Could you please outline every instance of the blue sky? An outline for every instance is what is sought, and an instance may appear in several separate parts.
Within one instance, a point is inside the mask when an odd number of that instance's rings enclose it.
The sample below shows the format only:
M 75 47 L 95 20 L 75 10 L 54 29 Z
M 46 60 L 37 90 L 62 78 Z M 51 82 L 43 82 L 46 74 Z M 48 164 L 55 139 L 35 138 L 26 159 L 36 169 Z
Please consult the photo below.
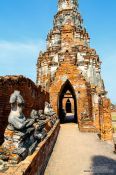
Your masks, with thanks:
M 38 55 L 40 50 L 45 50 L 45 44 L 46 36 L 48 32 L 52 27 L 53 21 L 53 17 L 57 11 L 57 0 L 4 0 L 0 0 L 0 75 L 7 75 L 22 74 L 25 76 L 31 78 L 34 82 L 36 78 L 36 64 Z M 91 37 L 91 47 L 96 49 L 103 63 L 102 66 L 102 75 L 105 82 L 106 90 L 109 92 L 108 95 L 111 99 L 113 103 L 116 103 L 116 50 L 116 0 L 79 0 L 79 10 L 84 20 L 84 24 Z

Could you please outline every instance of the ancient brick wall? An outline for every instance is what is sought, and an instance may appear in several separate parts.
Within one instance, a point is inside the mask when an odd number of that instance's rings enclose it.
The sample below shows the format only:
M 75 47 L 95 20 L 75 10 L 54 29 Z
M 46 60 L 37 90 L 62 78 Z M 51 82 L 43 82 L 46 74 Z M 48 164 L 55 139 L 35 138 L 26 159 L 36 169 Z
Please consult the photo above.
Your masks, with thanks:
M 58 119 L 55 124 L 51 130 L 48 133 L 47 137 L 40 143 L 38 145 L 36 149 L 33 154 L 28 157 L 23 161 L 18 164 L 9 167 L 9 169 L 4 173 L 0 173 L 0 175 L 38 175 L 43 175 L 48 162 L 51 154 L 53 150 L 54 145 L 57 139 L 58 134 L 60 129 L 60 124 Z
M 71 85 L 73 88 L 75 92 L 77 107 L 77 114 L 78 118 L 77 118 L 79 125 L 79 129 L 82 130 L 86 125 L 88 126 L 87 131 L 90 131 L 88 130 L 92 128 L 91 127 L 93 124 L 92 120 L 91 107 L 92 109 L 91 99 L 90 88 L 87 83 L 83 77 L 81 73 L 77 68 L 76 66 L 70 63 L 68 62 L 70 61 L 66 61 L 62 63 L 56 73 L 55 78 L 52 84 L 51 83 L 50 92 L 50 102 L 56 112 L 59 114 L 58 111 L 59 110 L 58 107 L 59 106 L 58 103 L 60 93 L 63 86 L 67 80 L 70 81 Z M 86 113 L 89 120 L 90 121 L 82 121 L 82 114 L 84 114 Z M 90 127 L 89 129 L 89 125 Z M 86 128 L 85 129 L 86 131 Z
M 112 140 L 113 136 L 112 131 L 112 124 L 111 111 L 110 107 L 111 105 L 110 100 L 105 97 L 102 97 L 100 107 L 100 133 L 101 139 L 105 141 L 110 140 Z
M 14 90 L 19 90 L 24 98 L 26 104 L 25 107 L 24 112 L 25 116 L 29 116 L 32 109 L 36 109 L 36 110 L 45 108 L 44 107 L 44 105 L 45 101 L 49 101 L 49 96 L 47 92 L 42 91 L 41 87 L 37 87 L 34 83 L 34 82 L 29 79 L 22 76 L 7 76 L 3 77 L 0 77 L 0 145 L 3 141 L 3 137 L 4 131 L 7 125 L 8 117 L 10 111 L 10 107 L 9 100 L 11 93 L 13 93 Z

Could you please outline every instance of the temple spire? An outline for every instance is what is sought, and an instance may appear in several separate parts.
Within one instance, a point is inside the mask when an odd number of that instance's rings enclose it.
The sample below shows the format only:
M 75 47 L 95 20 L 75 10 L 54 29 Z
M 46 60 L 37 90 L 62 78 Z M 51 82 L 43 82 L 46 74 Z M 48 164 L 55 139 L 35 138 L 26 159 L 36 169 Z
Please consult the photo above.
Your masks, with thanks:
M 78 1 L 76 0 L 58 0 L 58 11 L 60 11 L 70 9 L 77 9 L 78 3 Z

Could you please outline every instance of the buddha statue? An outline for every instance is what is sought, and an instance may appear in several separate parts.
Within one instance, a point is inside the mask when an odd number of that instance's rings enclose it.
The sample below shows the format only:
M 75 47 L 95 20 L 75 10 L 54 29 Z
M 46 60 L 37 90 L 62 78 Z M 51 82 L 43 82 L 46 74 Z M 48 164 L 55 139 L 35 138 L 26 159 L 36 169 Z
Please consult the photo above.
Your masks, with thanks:
M 20 93 L 21 92 L 16 90 L 12 95 L 11 93 L 10 101 L 11 107 L 11 111 L 9 115 L 8 120 L 9 123 L 8 128 L 12 130 L 13 129 L 22 130 L 22 129 L 30 127 L 34 122 L 34 119 L 28 118 L 30 119 L 26 119 L 26 118 L 23 113 L 22 110 L 23 112 L 23 108 L 25 103 L 23 98 Z
M 39 120 L 46 120 L 46 117 L 43 110 L 39 110 L 38 112 L 39 116 Z
M 54 116 L 52 115 L 56 114 L 51 106 L 48 102 L 45 102 L 44 114 L 47 116 Z

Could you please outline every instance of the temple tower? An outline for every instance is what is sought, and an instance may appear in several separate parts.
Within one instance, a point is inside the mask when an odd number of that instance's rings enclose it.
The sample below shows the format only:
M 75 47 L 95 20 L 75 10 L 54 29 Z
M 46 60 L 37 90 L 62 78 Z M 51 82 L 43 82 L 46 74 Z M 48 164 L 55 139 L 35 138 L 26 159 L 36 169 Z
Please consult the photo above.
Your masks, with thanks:
M 76 11 L 77 7 L 77 1 L 75 0 L 59 0 L 58 3 L 58 11 L 66 10 L 75 9 Z
M 47 49 L 45 53 L 40 52 L 37 65 L 37 84 L 42 86 L 45 90 L 49 91 L 50 83 L 54 77 L 56 71 L 59 66 L 59 65 L 64 59 L 64 58 L 66 51 L 70 54 L 71 58 L 70 61 L 72 61 L 80 70 L 87 81 L 96 86 L 97 86 L 103 90 L 104 90 L 104 84 L 100 74 L 101 64 L 99 57 L 94 49 L 90 48 L 90 40 L 89 35 L 83 25 L 83 20 L 78 10 L 78 4 L 76 0 L 59 0 L 58 3 L 58 13 L 55 15 L 53 29 L 48 33 L 47 40 Z
M 79 12 L 79 6 L 77 0 L 58 0 L 58 11 L 54 18 L 53 25 L 53 29 L 48 33 L 47 38 L 47 47 L 45 52 L 40 52 L 37 63 L 37 82 L 36 80 L 38 86 L 42 86 L 42 88 L 50 93 L 50 99 L 51 103 L 58 114 L 58 115 L 62 116 L 61 112 L 64 104 L 63 100 L 68 92 L 70 92 L 69 96 L 73 98 L 66 97 L 68 98 L 65 101 L 69 100 L 70 101 L 74 100 L 74 104 L 71 104 L 75 110 L 75 121 L 78 121 L 80 129 L 87 130 L 87 128 L 83 129 L 84 124 L 83 123 L 83 118 L 85 118 L 89 121 L 87 125 L 91 126 L 88 130 L 100 130 L 100 105 L 102 98 L 106 98 L 106 93 L 103 80 L 101 76 L 101 62 L 96 50 L 90 47 L 90 38 L 88 33 L 86 29 L 83 24 L 83 20 Z

